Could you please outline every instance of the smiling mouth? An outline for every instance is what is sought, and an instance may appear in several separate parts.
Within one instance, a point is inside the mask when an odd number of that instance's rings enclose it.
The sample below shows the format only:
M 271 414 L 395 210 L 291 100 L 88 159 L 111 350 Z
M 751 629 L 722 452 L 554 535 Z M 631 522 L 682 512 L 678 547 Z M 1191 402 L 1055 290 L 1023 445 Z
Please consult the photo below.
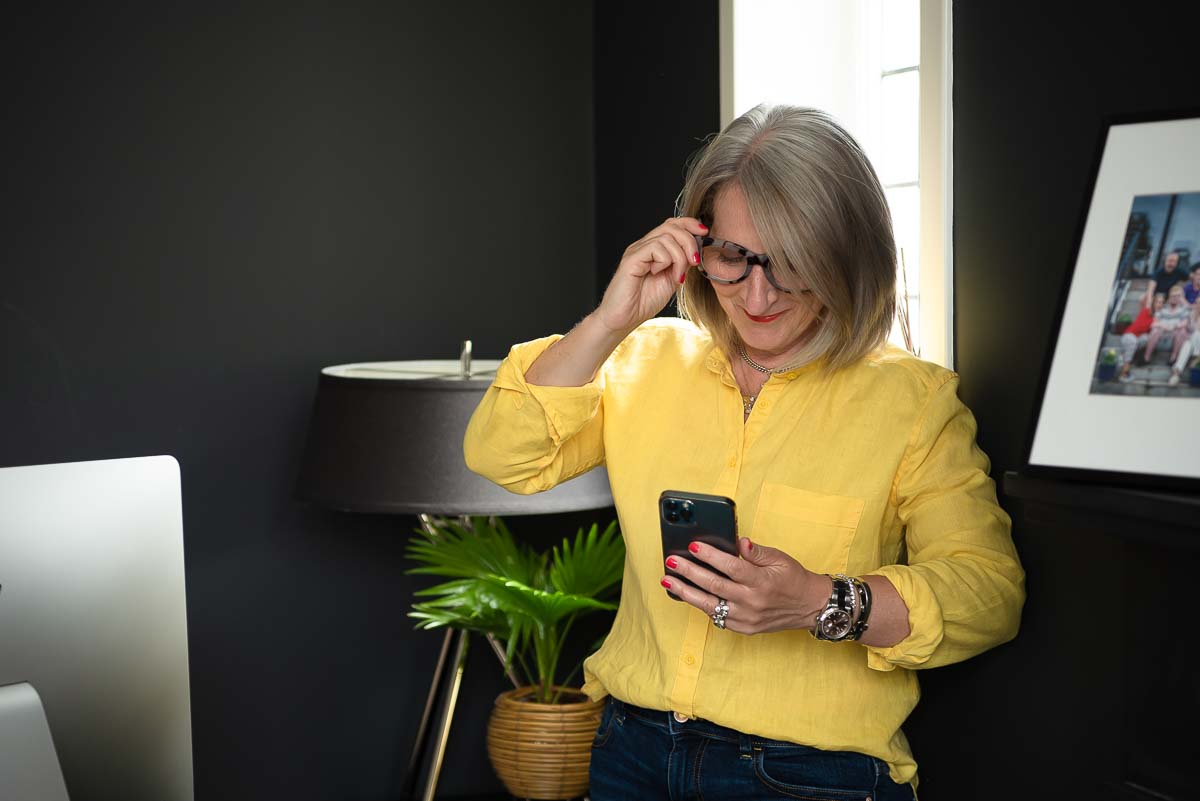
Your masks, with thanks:
M 745 311 L 746 316 L 751 320 L 757 323 L 768 323 L 773 321 L 782 315 L 784 312 L 780 312 L 766 316 L 755 316 Z

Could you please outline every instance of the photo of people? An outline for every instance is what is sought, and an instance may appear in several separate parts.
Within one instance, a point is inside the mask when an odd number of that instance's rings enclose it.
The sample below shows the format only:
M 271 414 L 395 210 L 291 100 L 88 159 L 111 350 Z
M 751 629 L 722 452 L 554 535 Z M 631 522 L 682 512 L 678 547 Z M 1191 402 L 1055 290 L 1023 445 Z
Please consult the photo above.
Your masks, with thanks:
M 1100 339 L 1090 392 L 1094 394 L 1183 397 L 1200 397 L 1200 191 L 1175 194 L 1141 195 L 1134 198 L 1111 292 L 1106 327 Z

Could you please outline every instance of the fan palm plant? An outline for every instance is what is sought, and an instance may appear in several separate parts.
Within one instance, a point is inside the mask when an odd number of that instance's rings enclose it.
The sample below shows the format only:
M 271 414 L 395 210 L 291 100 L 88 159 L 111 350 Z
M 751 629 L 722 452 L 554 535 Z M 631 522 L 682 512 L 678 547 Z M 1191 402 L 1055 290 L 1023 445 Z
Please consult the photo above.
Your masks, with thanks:
M 427 629 L 448 626 L 483 634 L 503 644 L 498 650 L 511 679 L 516 668 L 535 689 L 534 699 L 542 703 L 556 703 L 561 690 L 555 690 L 560 658 L 571 627 L 580 615 L 614 610 L 623 570 L 624 546 L 613 521 L 602 533 L 595 524 L 545 553 L 517 543 L 500 518 L 471 517 L 465 524 L 450 520 L 434 521 L 429 531 L 418 529 L 408 545 L 405 556 L 421 565 L 406 571 L 411 574 L 432 574 L 452 580 L 415 593 L 428 600 L 414 602 L 409 616 L 418 620 L 417 627 Z M 578 663 L 561 684 L 567 684 L 583 663 Z

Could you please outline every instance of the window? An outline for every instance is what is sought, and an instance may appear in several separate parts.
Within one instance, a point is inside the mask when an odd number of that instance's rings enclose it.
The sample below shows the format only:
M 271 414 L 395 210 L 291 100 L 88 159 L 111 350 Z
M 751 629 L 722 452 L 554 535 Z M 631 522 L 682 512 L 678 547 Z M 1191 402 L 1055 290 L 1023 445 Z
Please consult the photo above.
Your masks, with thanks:
M 834 115 L 861 142 L 883 183 L 893 218 L 898 249 L 902 254 L 913 343 L 923 357 L 948 366 L 952 364 L 949 288 L 950 262 L 949 232 L 950 186 L 949 0 L 721 0 L 721 105 L 723 125 L 761 101 L 819 107 Z M 903 345 L 898 324 L 892 339 Z

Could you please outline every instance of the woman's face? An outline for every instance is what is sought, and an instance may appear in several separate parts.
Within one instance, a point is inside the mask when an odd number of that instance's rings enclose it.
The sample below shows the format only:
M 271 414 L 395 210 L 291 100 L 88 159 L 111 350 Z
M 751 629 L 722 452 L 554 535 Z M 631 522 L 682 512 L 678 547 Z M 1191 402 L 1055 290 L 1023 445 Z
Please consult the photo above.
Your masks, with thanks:
M 767 367 L 782 367 L 794 353 L 798 352 L 812 333 L 821 307 L 810 293 L 783 293 L 773 287 L 760 267 L 755 267 L 746 279 L 735 285 L 712 284 L 722 308 L 735 327 L 750 356 Z M 714 201 L 711 236 L 734 242 L 758 254 L 766 251 L 752 223 L 746 199 L 739 186 L 730 185 L 719 192 Z

